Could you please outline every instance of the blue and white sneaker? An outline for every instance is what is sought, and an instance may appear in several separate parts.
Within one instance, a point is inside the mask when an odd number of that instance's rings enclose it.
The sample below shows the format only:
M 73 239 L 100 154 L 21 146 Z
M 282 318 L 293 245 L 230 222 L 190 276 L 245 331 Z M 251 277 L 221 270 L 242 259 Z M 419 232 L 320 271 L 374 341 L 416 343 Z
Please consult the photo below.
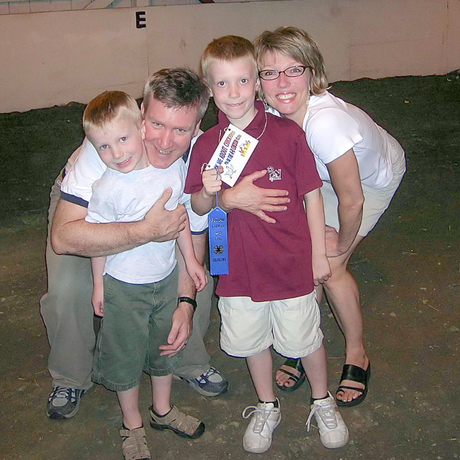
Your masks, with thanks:
M 78 411 L 81 399 L 85 390 L 76 389 L 60 386 L 53 386 L 53 389 L 49 396 L 46 411 L 48 417 L 53 420 L 64 420 L 69 419 L 76 415 Z
M 195 389 L 199 393 L 204 396 L 210 397 L 214 397 L 219 396 L 225 393 L 228 389 L 228 381 L 223 378 L 218 370 L 211 366 L 206 372 L 195 378 L 191 379 L 185 379 L 191 387 Z

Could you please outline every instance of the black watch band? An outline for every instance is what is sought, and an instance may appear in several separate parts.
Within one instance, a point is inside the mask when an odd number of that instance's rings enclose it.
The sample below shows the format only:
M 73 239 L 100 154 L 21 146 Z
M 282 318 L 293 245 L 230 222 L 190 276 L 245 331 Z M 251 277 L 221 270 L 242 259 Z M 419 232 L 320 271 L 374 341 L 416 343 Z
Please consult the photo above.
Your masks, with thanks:
M 193 310 L 195 313 L 197 306 L 197 301 L 189 297 L 184 296 L 178 298 L 178 304 L 182 302 L 190 303 L 189 304 L 193 306 Z

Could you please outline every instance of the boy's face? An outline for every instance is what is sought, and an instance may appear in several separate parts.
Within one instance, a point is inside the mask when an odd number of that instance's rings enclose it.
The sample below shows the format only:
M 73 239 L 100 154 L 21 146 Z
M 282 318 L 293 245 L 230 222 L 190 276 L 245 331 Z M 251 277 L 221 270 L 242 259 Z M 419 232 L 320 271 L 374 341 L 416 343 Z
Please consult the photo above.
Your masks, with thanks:
M 256 113 L 254 105 L 256 91 L 258 90 L 259 84 L 254 64 L 250 58 L 241 58 L 236 60 L 226 61 L 216 61 L 211 63 L 208 73 L 208 82 L 211 88 L 214 100 L 217 106 L 227 117 L 231 123 L 241 129 L 245 129 L 253 119 Z
M 165 169 L 169 167 L 186 153 L 190 146 L 192 138 L 198 134 L 200 124 L 198 121 L 198 108 L 169 108 L 163 103 L 157 100 L 151 94 L 147 112 L 142 105 L 144 138 L 145 145 L 150 163 L 155 167 L 161 169 Z
M 143 139 L 141 129 L 137 127 L 133 120 L 121 118 L 113 122 L 104 129 L 92 128 L 87 135 L 89 139 L 96 149 L 101 159 L 107 167 L 124 173 L 128 173 L 134 170 L 142 169 L 148 166 L 148 160 L 143 143 Z
M 310 96 L 311 72 L 308 68 L 303 75 L 294 77 L 288 77 L 284 74 L 280 74 L 279 78 L 270 81 L 262 80 L 261 84 L 268 104 L 286 117 L 295 121 L 301 127 L 307 110 L 307 102 Z M 263 64 L 260 70 L 274 70 L 283 71 L 290 67 L 303 65 L 291 57 L 277 52 L 267 52 L 263 58 Z

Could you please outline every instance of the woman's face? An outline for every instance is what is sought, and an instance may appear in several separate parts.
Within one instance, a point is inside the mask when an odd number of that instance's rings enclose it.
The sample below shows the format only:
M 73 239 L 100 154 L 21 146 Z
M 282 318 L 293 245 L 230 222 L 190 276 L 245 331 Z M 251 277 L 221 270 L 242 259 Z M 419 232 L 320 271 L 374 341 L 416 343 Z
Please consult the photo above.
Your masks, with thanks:
M 284 116 L 295 121 L 298 125 L 302 127 L 303 120 L 307 110 L 307 101 L 309 100 L 310 90 L 311 70 L 307 68 L 303 75 L 296 77 L 288 77 L 284 74 L 280 74 L 279 78 L 275 80 L 260 80 L 267 101 L 270 106 L 277 110 Z M 258 70 L 272 70 L 283 71 L 290 67 L 303 65 L 289 56 L 276 52 L 267 52 L 262 61 L 262 67 Z

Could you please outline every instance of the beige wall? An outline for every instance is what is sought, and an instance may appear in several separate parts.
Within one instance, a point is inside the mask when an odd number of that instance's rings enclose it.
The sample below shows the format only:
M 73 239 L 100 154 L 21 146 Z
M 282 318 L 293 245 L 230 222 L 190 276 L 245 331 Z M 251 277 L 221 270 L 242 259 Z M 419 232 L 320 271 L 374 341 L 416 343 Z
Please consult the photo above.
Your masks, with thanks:
M 86 103 L 104 89 L 122 89 L 137 97 L 141 95 L 143 83 L 151 72 L 163 67 L 185 65 L 196 69 L 200 54 L 209 41 L 224 34 L 239 34 L 251 39 L 264 30 L 284 25 L 294 25 L 306 29 L 318 42 L 325 57 L 330 81 L 355 79 L 363 77 L 375 78 L 402 75 L 444 74 L 460 67 L 460 0 L 304 0 L 285 2 L 199 4 L 162 7 L 130 8 L 7 15 L 0 16 L 0 112 L 23 111 L 76 101 Z M 146 28 L 135 29 L 135 14 L 139 11 L 146 11 Z

